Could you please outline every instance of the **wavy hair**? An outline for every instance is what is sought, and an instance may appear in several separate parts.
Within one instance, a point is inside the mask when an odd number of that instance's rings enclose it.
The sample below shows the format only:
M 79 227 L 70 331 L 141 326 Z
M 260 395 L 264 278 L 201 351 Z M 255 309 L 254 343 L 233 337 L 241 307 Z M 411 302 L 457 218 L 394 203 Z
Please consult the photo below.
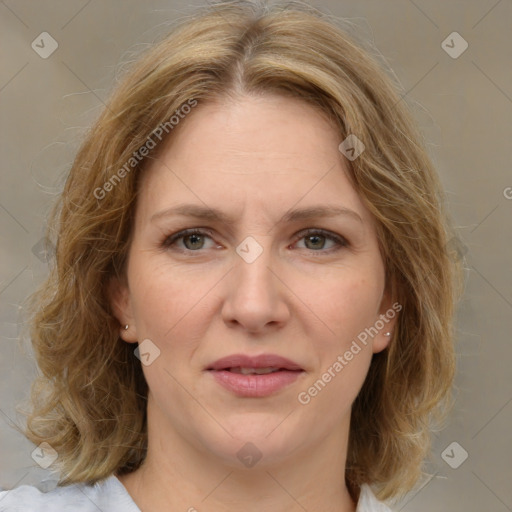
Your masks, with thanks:
M 399 496 L 412 488 L 421 473 L 421 464 L 429 450 L 432 421 L 447 409 L 454 372 L 453 317 L 460 281 L 460 261 L 449 252 L 453 233 L 440 182 L 398 83 L 381 63 L 377 54 L 349 35 L 350 23 L 325 14 L 303 2 L 269 5 L 264 2 L 228 1 L 201 8 L 174 26 L 171 33 L 147 50 L 124 75 L 78 151 L 59 200 L 51 215 L 49 236 L 54 238 L 56 253 L 47 281 L 31 298 L 31 339 L 40 374 L 32 386 L 25 436 L 36 444 L 46 441 L 58 452 L 59 486 L 79 482 L 93 483 L 114 474 L 134 472 L 144 460 L 147 444 L 147 384 L 131 344 L 123 342 L 107 296 L 109 279 L 124 276 L 137 198 L 139 176 L 156 150 L 147 141 L 157 142 L 157 127 L 168 126 L 164 138 L 173 137 L 169 120 L 187 104 L 234 98 L 243 95 L 277 94 L 307 101 L 330 120 L 342 140 L 353 133 L 365 144 L 365 151 L 348 165 L 351 182 L 376 221 L 379 244 L 386 270 L 386 285 L 402 308 L 389 347 L 373 357 L 366 381 L 353 405 L 346 468 L 346 483 L 355 495 L 362 483 L 369 483 L 381 499 Z

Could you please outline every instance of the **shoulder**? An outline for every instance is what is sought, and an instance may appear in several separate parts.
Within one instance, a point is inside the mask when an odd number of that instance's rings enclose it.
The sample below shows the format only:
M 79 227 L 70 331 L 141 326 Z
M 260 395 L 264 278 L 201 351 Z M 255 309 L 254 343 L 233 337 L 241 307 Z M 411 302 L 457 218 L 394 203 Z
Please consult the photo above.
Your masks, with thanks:
M 365 484 L 361 485 L 361 490 L 356 512 L 392 512 L 390 508 L 386 505 L 377 499 L 369 486 Z
M 53 512 L 57 510 L 64 512 L 96 512 L 100 510 L 108 510 L 112 512 L 140 512 L 122 484 L 114 475 L 93 485 L 75 484 L 56 488 L 48 492 L 42 492 L 34 486 L 24 485 L 8 491 L 0 492 L 0 512 Z

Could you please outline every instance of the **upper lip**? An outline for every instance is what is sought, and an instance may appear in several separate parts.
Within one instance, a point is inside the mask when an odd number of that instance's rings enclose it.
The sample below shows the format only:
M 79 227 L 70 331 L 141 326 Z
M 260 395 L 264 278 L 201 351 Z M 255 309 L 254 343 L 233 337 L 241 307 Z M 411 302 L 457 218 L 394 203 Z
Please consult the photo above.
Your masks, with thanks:
M 221 358 L 210 365 L 205 369 L 210 370 L 222 370 L 239 367 L 244 368 L 265 368 L 269 367 L 290 370 L 304 370 L 298 363 L 281 356 L 273 354 L 263 354 L 255 356 L 251 356 L 244 354 L 234 354 Z

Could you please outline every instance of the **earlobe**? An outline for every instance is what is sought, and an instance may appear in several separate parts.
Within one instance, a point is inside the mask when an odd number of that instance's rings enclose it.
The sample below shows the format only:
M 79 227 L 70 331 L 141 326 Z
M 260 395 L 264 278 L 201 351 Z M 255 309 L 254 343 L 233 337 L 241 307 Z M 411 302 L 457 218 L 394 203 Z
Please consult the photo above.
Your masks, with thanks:
M 135 327 L 132 328 L 129 324 L 125 324 L 127 325 L 122 326 L 120 330 L 120 337 L 125 341 L 130 343 L 134 343 L 138 341 L 138 339 L 136 333 Z
M 372 348 L 373 353 L 378 353 L 386 349 L 389 345 L 393 337 L 393 331 L 389 331 L 385 329 L 385 330 L 379 332 L 375 337 L 373 341 Z
M 398 302 L 393 302 L 390 294 L 386 292 L 383 296 L 379 313 L 379 317 L 374 324 L 378 331 L 373 340 L 372 349 L 373 353 L 377 353 L 382 351 L 387 348 L 393 339 L 398 313 L 402 308 Z
M 138 341 L 134 318 L 132 312 L 130 294 L 128 286 L 117 277 L 111 277 L 107 287 L 107 293 L 109 302 L 113 313 L 119 324 L 119 332 L 122 339 L 127 342 L 133 343 Z

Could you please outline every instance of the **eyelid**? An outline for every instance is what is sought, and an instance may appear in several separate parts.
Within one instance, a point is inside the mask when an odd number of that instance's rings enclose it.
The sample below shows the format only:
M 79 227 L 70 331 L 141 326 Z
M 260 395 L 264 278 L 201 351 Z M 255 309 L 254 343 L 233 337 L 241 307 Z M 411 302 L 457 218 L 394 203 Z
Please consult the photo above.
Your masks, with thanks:
M 346 238 L 331 231 L 320 228 L 307 228 L 301 231 L 296 234 L 295 239 L 295 243 L 302 238 L 306 236 L 311 235 L 318 234 L 338 243 L 341 246 L 347 247 L 350 244 Z M 327 251 L 312 251 L 315 252 L 329 252 Z
M 307 228 L 295 233 L 292 245 L 296 243 L 303 238 L 309 235 L 320 235 L 336 243 L 338 246 L 325 250 L 321 249 L 317 251 L 313 250 L 309 250 L 310 253 L 318 253 L 318 255 L 329 254 L 346 247 L 350 247 L 350 243 L 346 238 L 331 231 L 320 228 Z M 189 228 L 178 231 L 170 235 L 165 237 L 162 243 L 162 247 L 167 248 L 172 247 L 175 242 L 189 235 L 195 234 L 208 236 L 214 241 L 214 233 L 211 229 L 199 227 L 197 228 Z M 201 253 L 200 249 L 196 251 L 185 249 L 177 249 L 176 250 L 189 254 L 194 252 Z
M 207 228 L 189 228 L 180 230 L 170 235 L 164 237 L 162 244 L 163 247 L 170 247 L 177 241 L 189 235 L 195 234 L 202 235 L 207 235 L 213 240 L 214 235 L 213 231 Z M 193 251 L 187 250 L 187 252 L 199 252 L 197 251 Z

